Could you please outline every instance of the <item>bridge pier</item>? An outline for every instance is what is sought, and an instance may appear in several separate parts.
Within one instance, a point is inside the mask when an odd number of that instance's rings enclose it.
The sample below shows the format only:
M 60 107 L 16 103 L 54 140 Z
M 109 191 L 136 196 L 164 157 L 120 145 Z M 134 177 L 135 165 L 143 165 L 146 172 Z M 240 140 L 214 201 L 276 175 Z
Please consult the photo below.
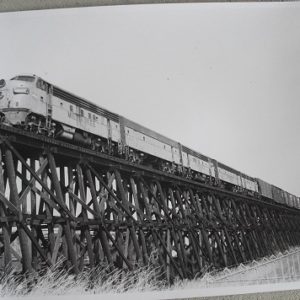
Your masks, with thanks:
M 1 149 L 0 154 L 0 224 L 1 230 L 0 265 L 7 273 L 13 267 L 21 265 L 23 270 L 29 272 L 40 269 L 45 265 L 52 267 L 59 261 L 63 261 L 66 268 L 71 268 L 76 275 L 85 267 L 106 266 L 131 270 L 150 263 L 160 268 L 164 277 L 171 282 L 176 278 L 194 278 L 214 269 L 220 269 L 247 262 L 300 244 L 300 214 L 298 210 L 255 198 L 231 192 L 133 164 L 124 160 L 48 138 L 36 136 L 16 129 L 0 128 Z

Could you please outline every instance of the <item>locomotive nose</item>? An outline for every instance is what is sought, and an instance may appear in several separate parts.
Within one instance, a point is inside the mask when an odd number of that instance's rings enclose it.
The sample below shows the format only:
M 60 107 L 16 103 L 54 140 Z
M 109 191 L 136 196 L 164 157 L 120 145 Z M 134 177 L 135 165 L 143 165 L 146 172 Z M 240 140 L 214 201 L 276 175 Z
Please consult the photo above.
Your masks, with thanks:
M 3 88 L 6 84 L 5 80 L 3 79 L 1 79 L 0 82 L 0 88 Z

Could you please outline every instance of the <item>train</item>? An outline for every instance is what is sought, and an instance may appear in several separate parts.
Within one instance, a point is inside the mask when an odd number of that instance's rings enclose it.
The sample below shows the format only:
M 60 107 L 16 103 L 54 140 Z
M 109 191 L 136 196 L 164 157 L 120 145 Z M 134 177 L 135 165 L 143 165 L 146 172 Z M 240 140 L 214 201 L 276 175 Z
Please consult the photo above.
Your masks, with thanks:
M 9 79 L 0 79 L 0 123 L 16 127 L 24 130 L 66 141 L 86 147 L 102 153 L 120 157 L 137 164 L 148 166 L 161 171 L 222 188 L 229 191 L 255 197 L 300 209 L 300 198 L 260 179 L 249 176 L 197 151 L 193 150 L 182 144 L 132 121 L 118 114 L 109 111 L 85 99 L 63 89 L 33 74 L 21 74 Z

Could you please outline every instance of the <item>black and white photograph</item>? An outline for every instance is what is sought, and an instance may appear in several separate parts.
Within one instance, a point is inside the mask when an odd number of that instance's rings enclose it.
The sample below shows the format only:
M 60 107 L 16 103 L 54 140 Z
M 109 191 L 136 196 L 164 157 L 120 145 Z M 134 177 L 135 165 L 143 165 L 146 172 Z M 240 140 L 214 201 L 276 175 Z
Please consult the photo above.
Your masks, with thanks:
M 0 0 L 0 297 L 4 299 L 62 300 L 189 299 L 209 300 L 300 299 L 300 1 L 156 0 Z

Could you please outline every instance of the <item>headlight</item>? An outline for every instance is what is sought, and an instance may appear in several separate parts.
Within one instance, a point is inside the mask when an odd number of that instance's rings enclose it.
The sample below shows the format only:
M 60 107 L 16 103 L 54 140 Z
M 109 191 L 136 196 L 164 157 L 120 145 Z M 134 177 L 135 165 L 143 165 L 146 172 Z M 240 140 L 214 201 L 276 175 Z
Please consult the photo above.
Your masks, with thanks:
M 13 90 L 14 94 L 29 94 L 29 90 L 28 88 L 18 87 L 19 88 L 14 88 Z

